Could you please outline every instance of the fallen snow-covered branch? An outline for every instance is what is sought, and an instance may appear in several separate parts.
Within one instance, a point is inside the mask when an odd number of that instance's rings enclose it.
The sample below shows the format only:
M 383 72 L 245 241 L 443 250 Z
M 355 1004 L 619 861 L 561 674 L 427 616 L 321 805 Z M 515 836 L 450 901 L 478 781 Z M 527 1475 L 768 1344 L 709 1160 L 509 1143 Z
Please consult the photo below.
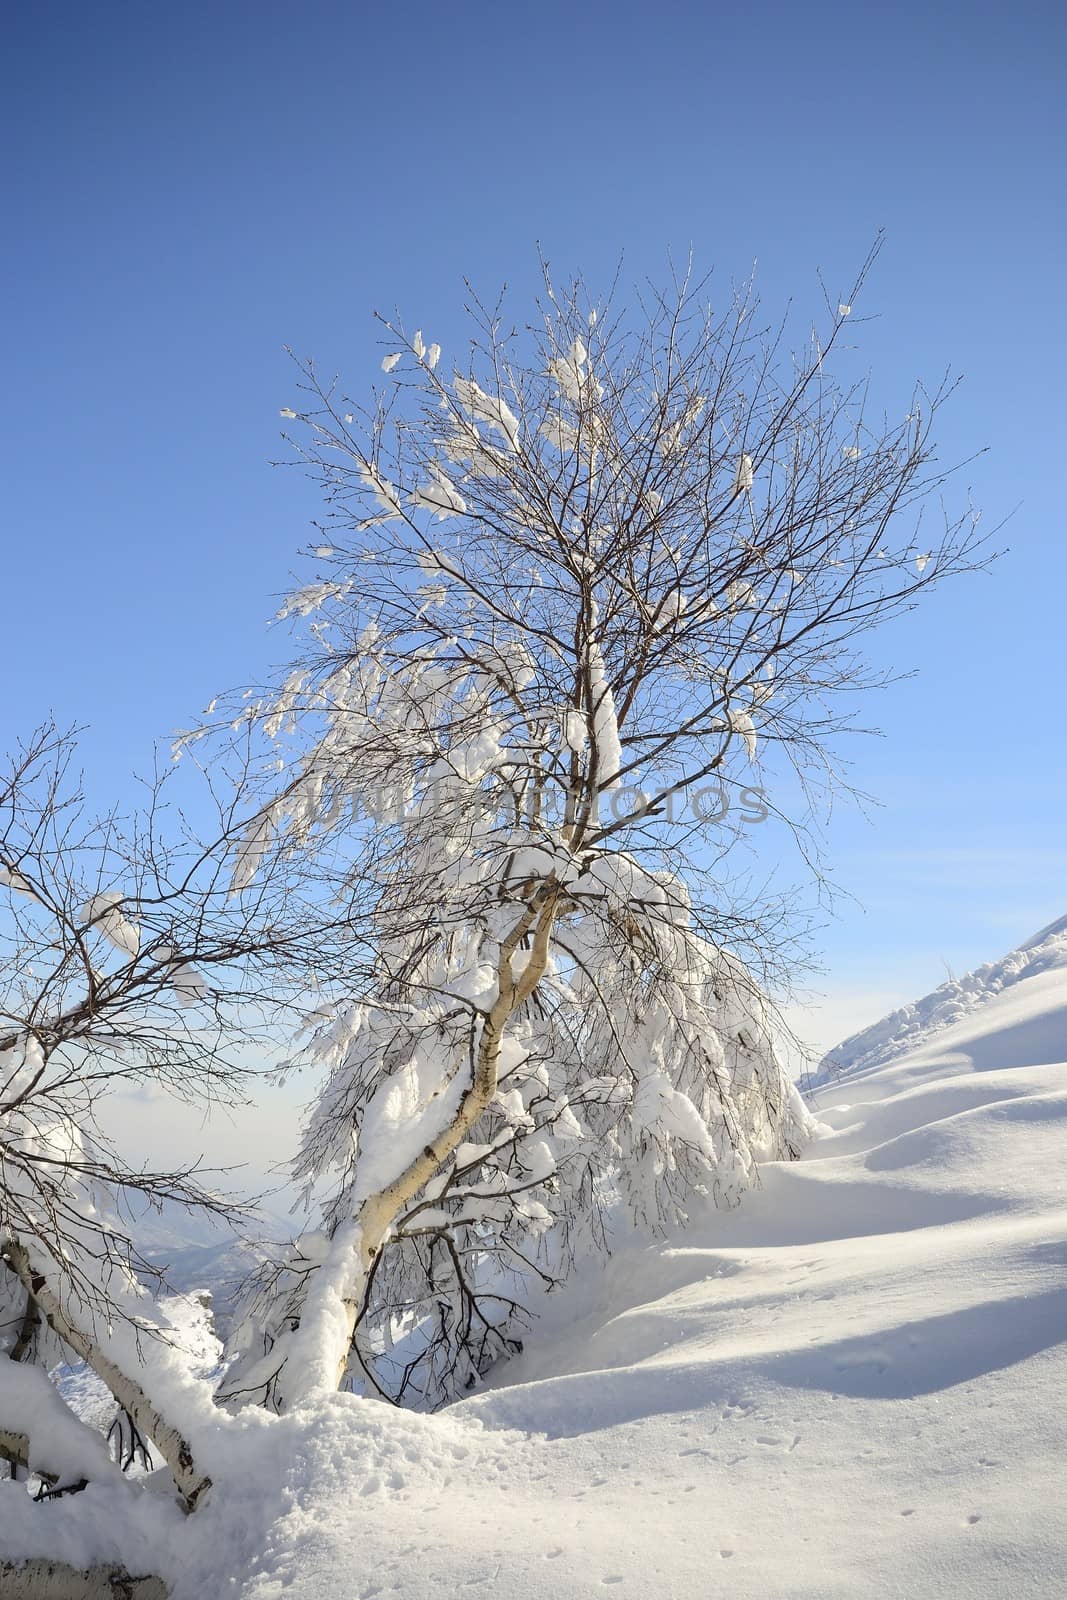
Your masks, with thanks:
M 84 1360 L 105 1384 L 121 1407 L 132 1417 L 140 1432 L 150 1439 L 170 1469 L 185 1503 L 190 1510 L 194 1509 L 210 1487 L 211 1479 L 197 1468 L 190 1444 L 179 1428 L 166 1418 L 134 1377 L 125 1371 L 108 1355 L 91 1327 L 84 1327 L 76 1320 L 72 1309 L 63 1303 L 46 1276 L 35 1268 L 26 1247 L 17 1241 L 9 1241 L 3 1248 L 3 1257 L 37 1304 L 46 1322 L 80 1359 Z

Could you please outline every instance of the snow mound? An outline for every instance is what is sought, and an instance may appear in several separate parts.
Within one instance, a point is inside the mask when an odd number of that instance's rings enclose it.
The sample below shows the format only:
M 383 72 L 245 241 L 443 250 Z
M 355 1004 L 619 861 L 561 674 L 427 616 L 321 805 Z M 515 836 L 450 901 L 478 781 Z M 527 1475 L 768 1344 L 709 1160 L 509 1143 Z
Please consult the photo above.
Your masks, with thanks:
M 985 1005 L 991 998 L 1016 985 L 1023 984 L 1037 976 L 1067 968 L 1067 916 L 1047 926 L 997 962 L 987 964 L 959 979 L 950 979 L 921 1000 L 898 1009 L 874 1025 L 846 1039 L 823 1058 L 815 1082 L 857 1073 L 887 1062 L 905 1050 L 911 1050 Z

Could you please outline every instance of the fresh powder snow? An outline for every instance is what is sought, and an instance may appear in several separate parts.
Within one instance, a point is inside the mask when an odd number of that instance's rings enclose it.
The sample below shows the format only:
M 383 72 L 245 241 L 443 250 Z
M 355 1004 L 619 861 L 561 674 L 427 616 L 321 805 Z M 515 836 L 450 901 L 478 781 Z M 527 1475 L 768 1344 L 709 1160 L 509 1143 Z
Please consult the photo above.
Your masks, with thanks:
M 1067 1515 L 1063 1507 L 1067 1301 L 1067 918 L 997 963 L 943 988 L 830 1054 L 817 1082 L 815 1109 L 823 1131 L 799 1162 L 764 1165 L 762 1188 L 734 1212 L 708 1211 L 660 1242 L 622 1240 L 609 1264 L 546 1300 L 525 1351 L 467 1399 L 429 1417 L 339 1392 L 276 1418 L 254 1408 L 212 1424 L 201 1413 L 188 1421 L 206 1458 L 227 1466 L 200 1511 L 182 1518 L 149 1478 L 131 1519 L 128 1487 L 102 1478 L 81 1494 L 35 1506 L 21 1485 L 0 1483 L 3 1554 L 48 1555 L 160 1572 L 176 1600 L 225 1595 L 247 1600 L 428 1600 L 483 1591 L 525 1600 L 620 1594 L 673 1597 L 974 1597 L 1061 1596 L 1067 1561 Z

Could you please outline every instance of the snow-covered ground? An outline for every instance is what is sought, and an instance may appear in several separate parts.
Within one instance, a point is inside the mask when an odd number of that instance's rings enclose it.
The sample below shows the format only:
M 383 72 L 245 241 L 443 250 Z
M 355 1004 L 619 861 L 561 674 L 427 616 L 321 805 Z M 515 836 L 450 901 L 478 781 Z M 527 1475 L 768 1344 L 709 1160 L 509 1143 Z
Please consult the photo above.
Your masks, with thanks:
M 672 1597 L 1058 1597 L 1067 1587 L 1067 1521 L 1063 1485 L 1067 1422 L 1067 922 L 977 976 L 949 986 L 833 1055 L 844 1076 L 822 1082 L 816 1105 L 827 1131 L 800 1163 L 764 1168 L 764 1188 L 735 1213 L 709 1212 L 675 1240 L 620 1250 L 603 1274 L 589 1275 L 552 1302 L 523 1355 L 500 1373 L 498 1385 L 430 1418 L 340 1394 L 283 1420 L 252 1413 L 234 1425 L 262 1437 L 242 1483 L 219 1482 L 205 1508 L 183 1522 L 160 1504 L 145 1531 L 166 1548 L 164 1572 L 177 1600 L 231 1595 L 246 1600 L 424 1600 L 489 1593 L 513 1599 L 621 1595 Z M 96 1487 L 53 1506 L 32 1507 L 32 1518 L 93 1525 L 98 1555 L 140 1556 L 105 1522 L 111 1489 Z

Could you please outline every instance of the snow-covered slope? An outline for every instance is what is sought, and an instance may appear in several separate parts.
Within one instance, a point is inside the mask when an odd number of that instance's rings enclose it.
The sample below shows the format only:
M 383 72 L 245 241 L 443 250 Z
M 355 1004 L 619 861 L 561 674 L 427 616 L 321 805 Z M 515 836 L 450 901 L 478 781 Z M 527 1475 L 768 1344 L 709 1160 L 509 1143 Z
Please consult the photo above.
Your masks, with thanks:
M 163 1562 L 176 1600 L 220 1594 L 251 1600 L 437 1600 L 477 1593 L 562 1600 L 608 1593 L 675 1600 L 877 1597 L 953 1600 L 1063 1595 L 1067 1536 L 1062 1480 L 1067 1438 L 1067 968 L 1056 952 L 1063 925 L 986 974 L 981 997 L 950 1021 L 938 1003 L 890 1062 L 869 1066 L 878 1042 L 853 1050 L 850 1076 L 822 1087 L 817 1108 L 827 1133 L 799 1163 L 765 1168 L 764 1188 L 735 1213 L 709 1213 L 672 1241 L 620 1250 L 609 1267 L 552 1301 L 524 1355 L 501 1372 L 497 1385 L 432 1418 L 341 1395 L 270 1424 L 258 1413 L 237 1424 L 262 1436 L 254 1467 L 239 1483 L 219 1481 L 205 1509 L 169 1529 Z M 97 1556 L 123 1555 L 123 1537 L 102 1525 L 106 1491 L 95 1489 L 31 1513 L 92 1525 Z
M 904 1051 L 911 1050 L 976 1011 L 995 996 L 1043 974 L 1050 974 L 1051 1007 L 1043 1005 L 1029 988 L 1021 1004 L 1022 1013 L 1031 1010 L 1037 1019 L 1027 1038 L 1016 1036 L 1010 1044 L 999 1035 L 993 1048 L 996 1059 L 1006 1049 L 1015 1061 L 1021 1049 L 1026 1058 L 1036 1060 L 1035 1048 L 1043 1060 L 1063 1060 L 1062 1042 L 1067 996 L 1067 916 L 1041 930 L 998 962 L 987 964 L 960 979 L 950 979 L 920 1001 L 897 1010 L 874 1025 L 842 1042 L 822 1060 L 818 1081 L 846 1075 L 887 1062 Z M 1003 1013 L 998 1013 L 993 1031 L 1003 1033 Z M 1057 985 L 1064 991 L 1061 1003 L 1055 1003 Z

